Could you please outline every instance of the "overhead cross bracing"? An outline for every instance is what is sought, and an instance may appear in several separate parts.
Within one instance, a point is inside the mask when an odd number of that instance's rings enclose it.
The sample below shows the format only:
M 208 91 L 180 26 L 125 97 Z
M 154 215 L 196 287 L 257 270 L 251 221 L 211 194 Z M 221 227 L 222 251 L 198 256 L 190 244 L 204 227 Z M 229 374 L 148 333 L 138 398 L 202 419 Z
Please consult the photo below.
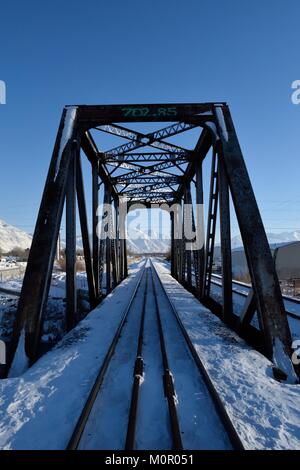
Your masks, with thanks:
M 192 156 L 192 151 L 168 142 L 164 140 L 192 129 L 199 128 L 199 124 L 179 122 L 146 134 L 116 124 L 97 126 L 96 130 L 129 140 L 129 142 L 108 150 L 99 152 L 99 160 L 104 167 L 111 180 L 112 185 L 114 185 L 116 193 L 128 198 L 128 202 L 135 202 L 138 196 L 140 203 L 162 202 L 169 203 L 174 197 L 174 193 L 182 181 L 186 166 Z M 144 147 L 162 150 L 161 152 L 153 151 L 143 152 Z M 163 195 L 160 190 L 164 188 L 168 189 Z M 139 152 L 133 152 L 138 148 Z
M 66 258 L 67 270 L 66 293 L 66 321 L 68 330 L 78 323 L 76 272 L 76 203 L 77 199 L 91 309 L 127 275 L 126 238 L 123 237 L 125 220 L 120 214 L 121 203 L 125 200 L 129 211 L 132 205 L 138 203 L 147 208 L 161 204 L 170 208 L 177 203 L 177 210 L 170 211 L 171 233 L 171 273 L 182 284 L 194 292 L 196 296 L 249 341 L 254 341 L 258 348 L 271 359 L 284 376 L 292 378 L 295 372 L 291 361 L 291 337 L 274 263 L 252 187 L 235 130 L 228 105 L 224 103 L 180 104 L 98 105 L 65 106 L 60 124 L 38 216 L 20 299 L 10 352 L 11 361 L 17 347 L 21 331 L 25 330 L 25 349 L 30 361 L 34 362 L 39 354 L 41 332 L 63 209 L 66 201 Z M 230 221 L 231 217 L 230 197 L 232 202 L 243 242 L 252 283 L 252 290 L 239 317 L 233 312 Z M 219 304 L 212 298 L 210 289 L 218 218 L 220 229 L 220 246 L 222 262 L 222 300 Z M 92 227 L 89 231 L 81 163 L 85 155 L 90 163 L 92 178 Z M 208 218 L 205 224 L 201 209 L 204 199 L 203 162 L 210 151 L 212 155 L 211 163 L 210 190 L 208 201 Z M 104 202 L 116 208 L 113 214 L 98 214 L 99 186 L 104 190 Z M 194 148 L 187 148 L 176 139 L 190 132 L 199 133 Z M 184 229 L 189 224 L 195 231 L 194 240 L 187 240 Z M 105 141 L 105 137 L 119 140 L 106 148 L 100 144 Z M 144 131 L 133 129 L 141 124 L 149 127 Z M 196 248 L 191 250 L 187 247 L 191 241 L 196 243 Z M 258 327 L 252 325 L 256 314 Z M 101 226 L 100 238 L 97 230 L 99 222 Z M 157 127 L 149 131 L 150 123 Z

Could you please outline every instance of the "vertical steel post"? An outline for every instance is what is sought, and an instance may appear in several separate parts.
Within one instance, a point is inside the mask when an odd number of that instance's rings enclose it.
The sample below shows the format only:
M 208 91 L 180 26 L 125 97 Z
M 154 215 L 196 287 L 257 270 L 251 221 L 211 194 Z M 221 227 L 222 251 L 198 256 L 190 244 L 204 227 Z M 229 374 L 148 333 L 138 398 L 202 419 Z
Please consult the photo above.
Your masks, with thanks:
M 125 279 L 128 273 L 127 272 L 127 265 L 126 242 L 126 223 L 127 209 L 128 209 L 124 202 L 121 201 L 123 200 L 119 200 L 119 217 L 118 215 L 119 223 L 119 227 L 120 249 L 120 258 L 121 276 L 121 280 Z
M 174 225 L 174 212 L 170 212 L 170 223 L 171 241 L 171 274 L 174 278 L 175 276 L 175 241 L 174 236 L 175 238 Z
M 106 234 L 106 238 L 105 242 L 106 248 L 106 294 L 110 293 L 112 289 L 111 267 L 111 213 L 110 209 L 111 201 L 111 191 L 109 187 L 104 188 L 107 192 L 107 213 Z
M 47 302 L 60 225 L 63 209 L 69 164 L 72 158 L 72 142 L 77 132 L 77 107 L 69 107 L 64 109 L 60 124 L 47 178 L 36 224 L 23 283 L 11 342 L 7 357 L 8 368 L 12 361 L 19 342 L 20 333 L 25 326 L 25 350 L 31 364 L 37 359 L 41 333 L 43 313 Z M 64 144 L 62 147 L 62 136 L 64 136 Z
M 291 335 L 277 275 L 275 269 L 271 252 L 250 180 L 236 134 L 228 106 L 215 106 L 215 113 L 218 132 L 221 138 L 225 168 L 244 246 L 258 310 L 262 322 L 265 339 L 266 354 L 273 360 L 277 367 L 283 370 L 292 381 L 294 377 L 294 370 L 290 358 L 292 353 L 291 346 Z
M 181 211 L 182 223 L 180 228 L 181 236 L 181 237 L 179 245 L 180 253 L 179 257 L 180 259 L 180 263 L 179 278 L 180 282 L 184 282 L 185 280 L 185 247 L 184 226 L 184 202 L 185 201 L 181 200 Z
M 187 185 L 185 189 L 184 198 L 184 228 L 190 232 L 192 228 L 192 219 L 191 206 L 190 189 L 190 185 Z M 192 263 L 191 250 L 187 248 L 186 244 L 187 240 L 184 233 L 184 247 L 185 253 L 186 281 L 189 287 L 192 287 Z
M 105 260 L 106 252 L 106 238 L 105 240 L 106 234 L 106 224 L 105 220 L 106 216 L 106 211 L 105 209 L 106 207 L 108 195 L 104 185 L 103 204 L 101 220 L 100 238 L 99 247 L 99 295 L 102 296 L 104 291 L 103 284 L 103 277 Z
M 222 293 L 223 303 L 222 307 L 223 311 L 223 320 L 228 323 L 231 322 L 233 313 L 232 294 L 232 267 L 231 244 L 230 212 L 229 193 L 229 188 L 223 160 L 222 154 L 219 154 L 218 163 L 218 172 L 219 194 L 220 216 L 221 253 L 222 263 Z
M 78 207 L 80 222 L 84 254 L 86 271 L 89 294 L 90 307 L 93 308 L 96 306 L 96 297 L 94 277 L 92 263 L 91 249 L 90 245 L 87 216 L 85 198 L 82 170 L 80 153 L 78 151 L 77 157 L 76 180 L 76 184 Z
M 99 197 L 98 190 L 99 192 L 98 170 L 98 166 L 95 162 L 92 165 L 92 235 L 93 257 L 93 269 L 95 286 L 96 296 L 99 297 L 99 241 L 97 231 L 99 221 L 98 214 Z
M 203 292 L 205 265 L 205 246 L 204 241 L 205 237 L 204 216 L 203 206 L 204 202 L 203 191 L 203 183 L 202 164 L 202 160 L 196 162 L 195 177 L 196 175 L 196 225 L 197 223 L 196 231 L 196 235 L 198 239 L 198 243 L 201 245 L 197 251 L 198 271 L 198 283 L 197 290 L 200 300 L 203 296 Z
M 72 159 L 70 163 L 66 191 L 66 248 L 65 252 L 66 258 L 66 327 L 68 331 L 74 327 L 78 321 L 77 314 L 77 297 L 76 274 L 76 193 L 76 165 L 77 149 L 72 151 Z
M 211 172 L 210 185 L 209 205 L 208 212 L 207 235 L 206 245 L 205 262 L 205 267 L 203 283 L 203 294 L 202 292 L 203 299 L 209 297 L 210 291 L 212 270 L 213 264 L 214 252 L 215 238 L 217 217 L 218 201 L 218 179 L 217 162 L 217 158 L 215 149 L 213 149 Z
M 195 234 L 191 238 L 190 243 L 192 245 L 200 241 L 197 238 L 193 204 L 191 193 L 191 186 L 189 182 L 186 189 L 187 202 L 189 209 L 189 221 L 191 233 Z M 195 280 L 196 289 L 199 284 L 198 255 L 199 250 L 193 246 L 190 252 L 190 266 L 191 264 L 190 273 L 190 288 L 194 287 L 193 286 L 193 280 Z M 191 270 L 193 266 L 193 271 Z M 193 277 L 192 272 L 194 275 Z
M 123 208 L 122 203 L 119 198 L 118 207 L 118 228 L 119 234 L 120 254 L 120 280 L 122 281 L 125 277 L 125 269 L 124 262 L 125 264 L 124 257 L 125 257 L 124 250 L 125 225 L 125 215 L 123 212 Z
M 175 233 L 176 261 L 175 260 L 176 266 L 176 276 L 175 276 L 178 281 L 181 279 L 181 255 L 182 233 L 182 213 L 181 200 L 176 206 L 176 210 L 174 215 L 175 219 Z
M 119 223 L 119 200 L 114 200 L 115 214 L 115 250 L 116 252 L 115 256 L 116 260 L 116 283 L 118 284 L 121 280 L 120 269 L 121 261 L 120 244 Z
M 126 237 L 124 240 L 124 277 L 125 279 L 128 275 L 128 271 L 127 254 L 127 248 Z
M 256 309 L 257 309 L 256 302 L 253 290 L 251 287 L 246 299 L 242 310 L 239 316 L 238 327 L 240 333 L 243 333 L 243 329 L 244 330 L 246 325 L 250 324 L 254 316 Z
M 111 198 L 110 224 L 111 230 L 110 228 L 111 239 L 110 237 L 111 255 L 112 279 L 112 284 L 113 288 L 116 287 L 117 283 L 117 253 L 116 249 L 117 249 L 116 243 L 117 245 L 116 230 L 116 218 L 114 201 Z
M 124 246 L 123 239 L 120 238 L 119 242 L 120 246 L 119 252 L 120 254 L 120 269 L 119 274 L 120 272 L 120 280 L 121 282 L 124 278 Z

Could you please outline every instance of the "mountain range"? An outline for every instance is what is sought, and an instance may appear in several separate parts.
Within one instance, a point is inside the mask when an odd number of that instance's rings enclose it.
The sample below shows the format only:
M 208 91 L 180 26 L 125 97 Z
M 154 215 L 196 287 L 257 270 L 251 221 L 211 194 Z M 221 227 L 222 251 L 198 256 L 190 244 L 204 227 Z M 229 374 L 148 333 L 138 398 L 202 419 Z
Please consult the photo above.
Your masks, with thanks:
M 32 237 L 28 234 L 22 230 L 14 226 L 8 224 L 4 221 L 0 219 L 0 251 L 3 253 L 7 253 L 13 249 L 17 247 L 23 249 L 30 248 L 31 244 Z
M 128 234 L 127 247 L 133 253 L 152 253 L 159 252 L 161 253 L 169 251 L 171 241 L 153 231 L 146 232 L 136 228 L 131 228 Z M 8 224 L 0 219 L 0 251 L 3 253 L 7 253 L 16 247 L 25 249 L 30 248 L 32 237 L 24 231 L 14 226 Z M 290 242 L 300 241 L 300 229 L 299 231 L 276 233 L 267 233 L 268 238 L 270 245 L 278 245 Z M 232 238 L 232 249 L 236 249 L 243 246 L 241 236 L 237 235 Z M 81 237 L 77 237 L 77 243 L 78 247 L 82 247 L 82 242 Z
M 167 252 L 170 248 L 170 240 L 158 234 L 154 231 L 143 232 L 142 230 L 135 228 L 134 230 L 132 227 L 128 233 L 127 246 L 130 252 L 137 253 L 163 253 Z
M 268 240 L 270 245 L 274 246 L 275 245 L 281 245 L 281 244 L 293 242 L 300 241 L 300 230 L 298 231 L 277 233 L 268 232 L 267 234 Z M 233 249 L 239 248 L 243 246 L 242 239 L 240 235 L 236 235 L 238 236 L 234 236 L 231 240 L 232 248 Z
M 128 232 L 127 243 L 127 248 L 128 252 L 133 254 L 148 253 L 163 253 L 167 252 L 170 248 L 170 240 L 164 237 L 158 235 L 155 231 L 151 231 L 145 232 L 140 229 L 136 228 L 131 228 Z M 82 249 L 83 245 L 82 243 L 82 239 L 79 235 L 76 242 L 78 248 Z M 64 241 L 61 245 L 64 246 Z M 92 242 L 91 238 L 89 242 Z

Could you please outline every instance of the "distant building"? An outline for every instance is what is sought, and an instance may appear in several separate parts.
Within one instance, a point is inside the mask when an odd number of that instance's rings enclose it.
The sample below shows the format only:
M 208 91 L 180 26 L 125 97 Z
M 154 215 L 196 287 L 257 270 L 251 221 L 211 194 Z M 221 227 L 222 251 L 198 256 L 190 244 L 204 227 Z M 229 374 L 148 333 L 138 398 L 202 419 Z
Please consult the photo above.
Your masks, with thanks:
M 294 279 L 293 280 L 293 286 L 295 293 L 296 294 L 300 294 L 300 278 L 296 278 Z
M 292 242 L 277 247 L 273 250 L 276 268 L 279 278 L 283 280 L 295 279 L 300 278 L 300 242 Z
M 289 243 L 270 246 L 274 259 L 276 269 L 279 279 L 284 280 L 296 280 L 300 279 L 300 242 L 293 242 Z M 248 268 L 245 253 L 243 248 L 233 250 L 232 255 L 233 276 L 240 276 L 248 273 Z

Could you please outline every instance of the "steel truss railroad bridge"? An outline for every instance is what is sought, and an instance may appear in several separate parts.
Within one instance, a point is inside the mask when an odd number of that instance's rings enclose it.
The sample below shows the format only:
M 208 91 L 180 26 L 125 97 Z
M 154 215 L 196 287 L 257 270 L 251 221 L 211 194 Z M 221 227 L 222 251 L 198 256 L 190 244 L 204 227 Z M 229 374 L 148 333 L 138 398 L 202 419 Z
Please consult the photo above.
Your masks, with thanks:
M 294 373 L 291 361 L 291 336 L 279 285 L 266 235 L 234 127 L 228 105 L 224 103 L 202 103 L 194 104 L 91 105 L 65 106 L 62 115 L 37 220 L 17 313 L 9 356 L 11 362 L 17 347 L 21 331 L 25 329 L 25 350 L 32 364 L 39 357 L 43 315 L 47 301 L 63 210 L 66 201 L 66 321 L 68 330 L 78 323 L 76 283 L 76 203 L 77 199 L 87 277 L 90 307 L 94 308 L 105 295 L 127 276 L 126 240 L 119 235 L 124 232 L 125 219 L 118 214 L 120 202 L 126 198 L 129 210 L 133 204 L 140 203 L 149 208 L 154 204 L 179 204 L 183 211 L 185 204 L 203 205 L 203 161 L 211 150 L 212 160 L 205 244 L 192 251 L 186 249 L 186 240 L 175 233 L 179 226 L 182 231 L 184 224 L 176 224 L 181 211 L 170 212 L 171 228 L 171 274 L 223 320 L 274 362 L 282 379 Z M 233 313 L 230 218 L 230 194 L 244 245 L 253 287 L 246 299 L 243 311 L 239 317 Z M 218 209 L 219 211 L 222 266 L 222 302 L 218 303 L 211 298 L 210 291 Z M 89 159 L 92 176 L 92 241 L 90 245 L 82 166 L 82 155 Z M 106 214 L 98 215 L 99 190 L 102 186 L 105 204 L 114 204 L 115 211 L 102 229 L 106 237 L 97 237 L 97 225 Z M 105 151 L 96 146 L 94 133 L 104 133 L 124 139 L 126 143 Z M 173 137 L 193 130 L 199 130 L 198 140 L 193 151 L 171 142 Z M 150 123 L 168 123 L 158 130 L 145 133 L 127 128 L 126 123 Z M 191 211 L 190 218 L 198 237 L 204 237 L 203 217 Z M 259 329 L 250 324 L 257 310 Z M 106 289 L 102 287 L 105 265 Z M 195 196 L 193 201 L 191 187 Z

